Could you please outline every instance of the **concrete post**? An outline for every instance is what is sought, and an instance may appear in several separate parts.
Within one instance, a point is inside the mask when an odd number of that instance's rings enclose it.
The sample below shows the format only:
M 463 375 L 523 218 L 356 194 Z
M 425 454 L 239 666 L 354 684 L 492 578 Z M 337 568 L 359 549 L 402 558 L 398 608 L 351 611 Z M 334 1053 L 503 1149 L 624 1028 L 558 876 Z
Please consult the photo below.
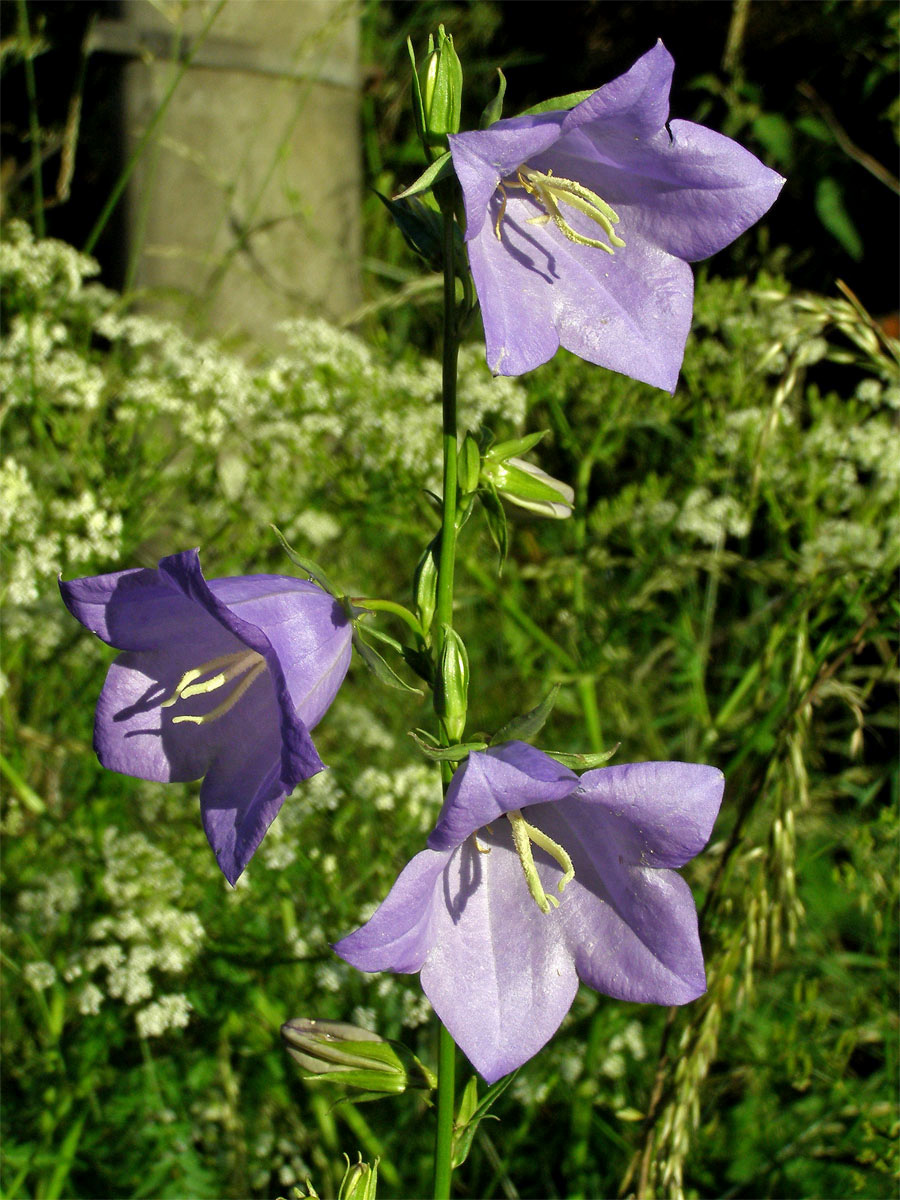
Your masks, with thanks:
M 177 72 L 184 70 L 165 112 L 142 154 L 128 190 L 131 281 L 151 308 L 187 321 L 200 332 L 246 333 L 257 343 L 278 346 L 277 322 L 300 313 L 340 317 L 359 303 L 360 221 L 360 154 L 358 124 L 358 13 L 353 0 L 188 0 L 166 6 L 144 0 L 124 0 L 121 21 L 99 21 L 92 38 L 95 48 L 128 55 L 125 80 L 127 143 L 132 149 L 154 118 Z

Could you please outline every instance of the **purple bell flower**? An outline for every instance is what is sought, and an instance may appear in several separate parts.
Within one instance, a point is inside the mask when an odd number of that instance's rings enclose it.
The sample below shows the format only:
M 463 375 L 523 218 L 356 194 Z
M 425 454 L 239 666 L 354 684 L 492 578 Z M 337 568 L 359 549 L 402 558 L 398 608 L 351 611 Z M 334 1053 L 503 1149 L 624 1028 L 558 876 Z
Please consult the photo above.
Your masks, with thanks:
M 59 583 L 64 601 L 77 620 L 107 643 L 124 651 L 111 665 L 96 709 L 94 747 L 104 767 L 144 779 L 165 782 L 204 779 L 199 798 L 204 829 L 224 876 L 234 885 L 294 786 L 325 768 L 308 733 L 326 712 L 347 672 L 351 654 L 351 622 L 335 599 L 313 583 L 275 574 L 205 580 L 196 549 L 162 558 L 157 569 L 135 569 Z
M 368 923 L 334 947 L 348 963 L 364 971 L 421 972 L 421 985 L 442 1022 L 481 1075 L 491 1083 L 531 1058 L 552 1037 L 570 1008 L 580 981 L 617 999 L 669 1005 L 686 1003 L 705 992 L 706 982 L 695 907 L 689 887 L 675 870 L 697 854 L 708 841 L 723 796 L 724 776 L 714 767 L 676 762 L 651 762 L 605 767 L 578 776 L 543 753 L 523 742 L 510 742 L 471 755 L 451 780 L 441 814 L 424 850 L 403 869 L 388 896 Z
M 464 194 L 469 259 L 483 315 L 488 365 L 496 375 L 519 375 L 549 360 L 561 345 L 588 361 L 673 392 L 692 316 L 693 280 L 689 262 L 705 258 L 731 243 L 770 208 L 785 180 L 728 137 L 693 123 L 667 119 L 674 60 L 660 41 L 625 73 L 570 110 L 500 120 L 487 129 L 449 137 L 453 163 Z

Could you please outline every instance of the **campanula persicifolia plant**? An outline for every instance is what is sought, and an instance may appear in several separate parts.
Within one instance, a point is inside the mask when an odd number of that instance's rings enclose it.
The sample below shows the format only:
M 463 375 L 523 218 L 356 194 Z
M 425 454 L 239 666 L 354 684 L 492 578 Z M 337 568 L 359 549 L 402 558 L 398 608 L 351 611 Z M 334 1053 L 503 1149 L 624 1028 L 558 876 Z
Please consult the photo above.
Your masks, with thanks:
M 478 1123 L 512 1071 L 540 1051 L 565 1018 L 580 982 L 615 999 L 665 1005 L 689 1004 L 707 987 L 696 910 L 689 887 L 676 871 L 706 846 L 722 800 L 725 779 L 715 766 L 676 761 L 604 765 L 615 751 L 581 755 L 553 753 L 530 746 L 551 712 L 556 689 L 537 708 L 485 732 L 469 729 L 469 697 L 479 686 L 479 663 L 471 661 L 453 606 L 457 537 L 473 513 L 482 514 L 503 559 L 507 543 L 504 499 L 537 516 L 563 520 L 573 512 L 574 490 L 531 461 L 540 433 L 497 445 L 489 429 L 469 430 L 461 444 L 457 416 L 457 365 L 461 337 L 480 304 L 489 366 L 495 374 L 517 375 L 542 365 L 562 345 L 588 361 L 672 392 L 676 385 L 693 306 L 690 262 L 713 254 L 761 218 L 784 181 L 728 137 L 668 116 L 673 59 L 659 42 L 622 76 L 593 92 L 558 98 L 512 119 L 501 119 L 502 90 L 478 130 L 459 132 L 463 70 L 451 38 L 441 27 L 413 74 L 413 107 L 427 167 L 390 208 L 411 245 L 444 271 L 440 527 L 429 535 L 413 574 L 414 604 L 341 594 L 317 565 L 288 552 L 306 578 L 269 574 L 205 580 L 196 550 L 171 554 L 154 570 L 129 570 L 61 583 L 65 603 L 80 622 L 122 653 L 111 666 L 96 710 L 95 747 L 103 765 L 145 779 L 174 782 L 203 777 L 199 812 L 212 849 L 229 883 L 237 881 L 290 792 L 324 767 L 309 733 L 325 715 L 346 674 L 353 646 L 378 681 L 403 688 L 403 663 L 433 692 L 435 724 L 414 734 L 423 755 L 442 764 L 443 795 L 435 794 L 433 831 L 369 921 L 336 943 L 337 954 L 360 970 L 417 973 L 439 1019 L 434 1196 L 449 1197 L 452 1169 L 463 1162 Z M 286 1045 L 309 1074 L 389 1095 L 433 1085 L 433 1074 L 421 1063 L 412 1073 L 377 1034 L 300 1018 L 284 1025 Z M 480 1105 L 455 1108 L 455 1045 L 492 1087 Z M 376 1171 L 348 1169 L 346 1187 L 374 1191 Z M 399 621 L 407 636 L 403 643 L 372 624 L 380 613 Z

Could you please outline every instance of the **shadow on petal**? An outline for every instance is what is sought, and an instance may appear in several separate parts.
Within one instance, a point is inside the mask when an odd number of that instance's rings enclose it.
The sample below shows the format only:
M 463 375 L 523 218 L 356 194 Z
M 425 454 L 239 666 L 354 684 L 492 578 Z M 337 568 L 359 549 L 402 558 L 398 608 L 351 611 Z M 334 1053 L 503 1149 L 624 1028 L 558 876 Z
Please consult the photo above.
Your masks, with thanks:
M 455 895 L 451 894 L 450 870 L 444 869 L 442 880 L 445 905 L 454 925 L 459 924 L 468 902 L 481 885 L 483 876 L 481 854 L 474 848 L 473 839 L 469 839 L 453 853 L 460 855 L 458 888 Z

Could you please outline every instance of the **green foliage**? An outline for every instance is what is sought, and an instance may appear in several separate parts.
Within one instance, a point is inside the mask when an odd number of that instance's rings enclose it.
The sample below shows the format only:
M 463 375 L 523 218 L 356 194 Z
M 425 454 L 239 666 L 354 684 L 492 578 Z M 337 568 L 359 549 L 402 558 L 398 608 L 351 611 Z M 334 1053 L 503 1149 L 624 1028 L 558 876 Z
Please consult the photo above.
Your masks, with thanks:
M 461 1174 L 471 1195 L 599 1196 L 626 1186 L 639 1195 L 891 1196 L 895 1168 L 897 826 L 892 806 L 896 678 L 890 605 L 897 562 L 897 379 L 891 344 L 850 300 L 792 294 L 780 280 L 701 282 L 682 384 L 673 398 L 561 355 L 521 384 L 490 380 L 477 346 L 466 349 L 461 394 L 472 432 L 484 421 L 499 438 L 550 429 L 534 456 L 577 491 L 572 520 L 542 523 L 511 509 L 509 554 L 499 582 L 488 536 L 476 520 L 462 530 L 457 628 L 467 644 L 473 678 L 468 736 L 503 726 L 559 686 L 540 743 L 563 753 L 623 742 L 616 761 L 649 757 L 709 760 L 727 771 L 726 803 L 713 846 L 691 866 L 709 964 L 709 994 L 677 1014 L 611 1002 L 583 990 L 554 1042 L 518 1074 L 474 1133 Z M 422 488 L 435 485 L 440 445 L 436 364 L 410 351 L 398 362 L 316 321 L 295 324 L 288 353 L 253 364 L 124 308 L 71 249 L 12 226 L 3 246 L 4 528 L 4 922 L 4 1193 L 8 1196 L 242 1197 L 287 1194 L 311 1177 L 322 1196 L 338 1193 L 346 1148 L 378 1162 L 382 1195 L 419 1196 L 428 1188 L 432 1125 L 411 1095 L 358 1108 L 306 1091 L 277 1037 L 282 1021 L 297 1016 L 352 1020 L 434 1062 L 428 1010 L 414 979 L 360 976 L 332 956 L 328 944 L 366 918 L 436 819 L 441 777 L 405 735 L 429 720 L 419 696 L 383 689 L 357 667 L 316 736 L 331 769 L 292 795 L 236 890 L 223 883 L 199 827 L 195 786 L 147 784 L 102 772 L 90 752 L 92 706 L 110 655 L 61 611 L 54 578 L 153 563 L 158 555 L 199 543 L 211 574 L 291 568 L 269 522 L 351 594 L 408 599 L 412 569 L 430 532 Z

